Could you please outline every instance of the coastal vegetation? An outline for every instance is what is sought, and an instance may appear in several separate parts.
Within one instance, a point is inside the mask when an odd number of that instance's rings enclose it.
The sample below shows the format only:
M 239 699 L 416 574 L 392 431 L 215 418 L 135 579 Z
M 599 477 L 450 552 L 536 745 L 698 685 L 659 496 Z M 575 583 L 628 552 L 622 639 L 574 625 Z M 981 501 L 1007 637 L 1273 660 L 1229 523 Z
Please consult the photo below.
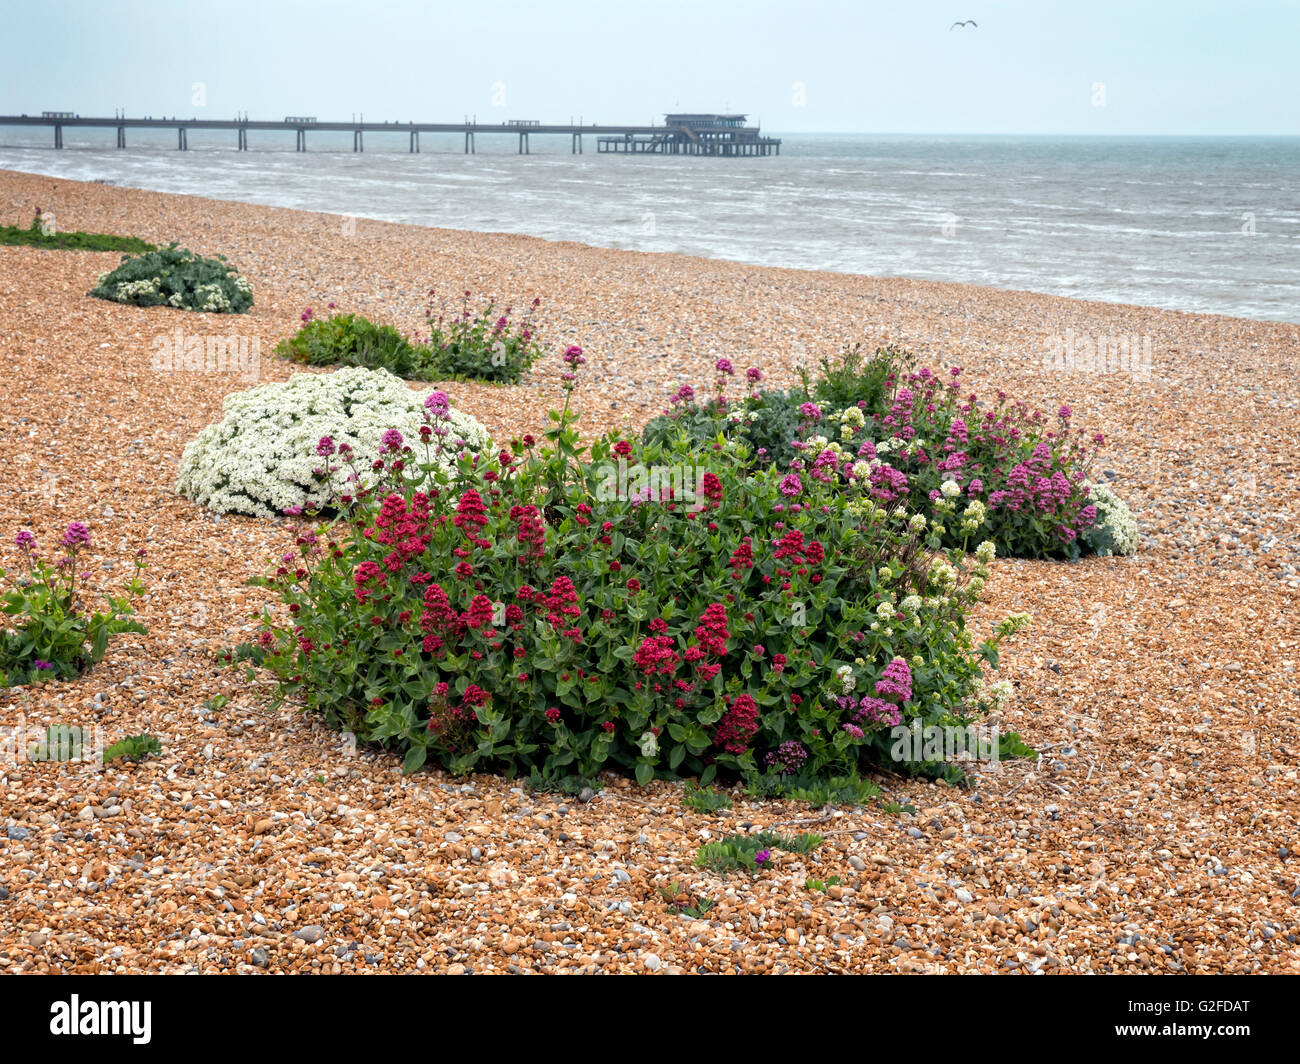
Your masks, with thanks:
M 534 298 L 527 311 L 517 319 L 509 306 L 499 311 L 492 301 L 477 311 L 471 310 L 469 291 L 464 292 L 459 311 L 436 313 L 432 305 L 426 308 L 427 335 L 406 338 L 391 326 L 374 323 L 357 314 L 338 312 L 319 318 L 311 307 L 303 312 L 298 333 L 280 342 L 276 350 L 280 356 L 310 366 L 361 366 L 388 371 L 406 379 L 426 381 L 471 380 L 499 383 L 517 383 L 543 352 L 532 318 L 541 301 Z
M 986 682 L 1001 643 L 1029 620 L 1012 615 L 979 639 L 967 621 L 989 574 L 994 544 L 982 541 L 972 553 L 926 544 L 926 518 L 877 497 L 846 460 L 797 471 L 746 463 L 743 444 L 723 439 L 701 450 L 679 437 L 658 444 L 610 434 L 584 446 L 568 399 L 541 440 L 526 435 L 493 453 L 455 452 L 449 408 L 434 393 L 418 428 L 385 431 L 379 457 L 364 471 L 357 462 L 337 462 L 337 441 L 323 436 L 311 449 L 313 462 L 334 462 L 351 470 L 352 488 L 337 499 L 338 520 L 321 528 L 295 516 L 295 555 L 277 559 L 259 583 L 271 589 L 281 608 L 265 614 L 259 640 L 240 655 L 270 668 L 286 698 L 364 740 L 400 751 L 410 772 L 431 761 L 457 774 L 490 770 L 545 779 L 620 770 L 644 784 L 655 778 L 695 777 L 705 786 L 721 773 L 769 795 L 831 779 L 852 781 L 890 757 L 889 731 L 899 724 L 960 725 L 1000 707 L 1010 695 L 1009 684 Z M 567 349 L 561 379 L 569 399 L 584 358 L 580 347 Z M 945 771 L 918 758 L 910 771 Z
M 0 596 L 0 611 L 4 616 L 0 631 L 0 687 L 75 677 L 103 658 L 110 638 L 128 632 L 144 634 L 146 628 L 133 618 L 133 602 L 145 593 L 141 573 L 147 567 L 143 549 L 134 558 L 134 571 L 120 595 L 106 595 L 107 607 L 96 612 L 86 605 L 92 564 L 83 557 L 91 548 L 91 533 L 84 523 L 73 521 L 47 552 L 31 530 L 21 529 L 13 540 L 23 560 L 21 571 Z M 0 581 L 7 575 L 0 569 Z
M 38 207 L 28 228 L 17 226 L 0 226 L 0 244 L 7 245 L 29 246 L 44 249 L 106 251 L 129 253 L 139 253 L 154 250 L 155 246 L 138 238 L 78 231 L 59 231 L 52 216 L 46 214 Z
M 729 360 L 718 359 L 713 392 L 701 395 L 685 384 L 672 396 L 671 409 L 645 426 L 643 442 L 662 446 L 677 438 L 699 452 L 725 441 L 739 445 L 740 459 L 752 468 L 769 467 L 800 477 L 820 478 L 827 470 L 839 469 L 882 505 L 900 505 L 924 519 L 922 537 L 929 548 L 966 548 L 986 537 L 1006 556 L 1075 559 L 1083 553 L 1125 554 L 1137 550 L 1136 524 L 1127 508 L 1108 486 L 1094 484 L 1090 475 L 1094 457 L 1106 440 L 1074 427 L 1071 407 L 1062 405 L 1050 416 L 998 391 L 990 402 L 963 388 L 961 367 L 942 373 L 915 365 L 912 355 L 898 348 L 884 346 L 868 356 L 856 345 L 834 360 L 826 360 L 815 382 L 805 374 L 801 387 L 783 391 L 760 389 L 761 370 L 748 369 L 742 395 L 728 395 L 738 377 Z
M 102 299 L 145 307 L 162 306 L 185 310 L 216 313 L 244 313 L 253 305 L 251 284 L 221 257 L 206 258 L 173 244 L 131 258 L 125 255 L 117 268 L 100 275 L 90 295 Z
M 271 518 L 289 511 L 335 508 L 339 495 L 351 490 L 345 480 L 355 475 L 363 486 L 372 479 L 371 465 L 380 460 L 389 432 L 414 440 L 425 422 L 425 400 L 388 371 L 351 367 L 328 374 L 295 373 L 287 381 L 266 384 L 227 396 L 222 420 L 202 430 L 182 451 L 177 491 L 213 511 Z M 449 467 L 460 454 L 475 456 L 489 444 L 487 431 L 473 417 L 453 409 L 443 393 L 435 393 L 440 409 L 444 409 L 436 451 L 429 451 L 435 461 Z

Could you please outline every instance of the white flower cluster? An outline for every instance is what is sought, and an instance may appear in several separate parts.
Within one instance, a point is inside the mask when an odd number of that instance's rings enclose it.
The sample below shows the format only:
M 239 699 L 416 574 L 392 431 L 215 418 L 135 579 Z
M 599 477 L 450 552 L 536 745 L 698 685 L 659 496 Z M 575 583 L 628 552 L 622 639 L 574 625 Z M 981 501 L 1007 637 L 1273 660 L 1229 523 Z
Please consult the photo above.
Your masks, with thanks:
M 194 294 L 194 301 L 199 310 L 207 312 L 228 312 L 231 308 L 231 304 L 220 284 L 197 285 Z M 179 306 L 182 304 L 174 303 L 173 305 Z
M 226 397 L 223 420 L 202 430 L 182 453 L 177 491 L 212 510 L 271 518 L 291 507 L 323 503 L 343 491 L 347 465 L 318 455 L 316 447 L 323 436 L 352 447 L 353 464 L 365 475 L 380 452 L 380 438 L 389 428 L 398 430 L 423 461 L 418 429 L 427 422 L 422 394 L 413 391 L 399 378 L 383 370 L 347 367 L 328 374 L 296 373 L 285 382 L 267 384 Z M 464 450 L 479 452 L 491 446 L 486 429 L 472 417 L 452 409 L 443 443 L 448 453 L 441 459 L 451 466 L 454 454 Z M 332 464 L 341 469 L 331 476 L 317 474 Z
M 157 295 L 161 281 L 159 277 L 148 280 L 142 280 L 118 283 L 115 288 L 116 296 L 119 301 L 128 301 L 139 295 Z
M 1093 526 L 1084 531 L 1084 540 L 1100 556 L 1136 554 L 1139 542 L 1139 532 L 1136 520 L 1128 507 L 1103 480 L 1090 484 L 1088 502 L 1097 509 L 1097 517 Z

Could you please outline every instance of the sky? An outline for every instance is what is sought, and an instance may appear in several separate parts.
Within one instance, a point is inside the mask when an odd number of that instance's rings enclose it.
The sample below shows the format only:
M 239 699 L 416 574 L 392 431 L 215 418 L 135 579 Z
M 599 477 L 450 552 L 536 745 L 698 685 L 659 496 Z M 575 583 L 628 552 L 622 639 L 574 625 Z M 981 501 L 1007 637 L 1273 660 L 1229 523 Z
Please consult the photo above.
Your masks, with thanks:
M 726 3 L 715 0 L 542 0 L 534 3 L 397 0 L 113 0 L 0 0 L 0 37 L 6 44 L 0 78 L 0 115 L 65 110 L 81 113 L 210 117 L 312 115 L 326 121 L 351 118 L 436 121 L 529 119 L 644 124 L 670 110 L 746 112 L 771 132 L 1172 135 L 1300 133 L 1300 0 L 893 0 L 754 0 Z M 959 18 L 979 25 L 950 28 Z

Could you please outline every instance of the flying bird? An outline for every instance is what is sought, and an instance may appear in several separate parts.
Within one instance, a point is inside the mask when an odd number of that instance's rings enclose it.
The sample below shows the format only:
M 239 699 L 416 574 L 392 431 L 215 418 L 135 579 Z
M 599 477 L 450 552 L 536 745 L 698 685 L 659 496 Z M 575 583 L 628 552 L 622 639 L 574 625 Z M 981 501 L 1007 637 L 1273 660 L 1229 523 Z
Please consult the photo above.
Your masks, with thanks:
M 959 21 L 954 22 L 950 27 L 950 30 L 959 26 L 963 28 L 968 25 L 978 28 L 978 24 L 972 18 L 971 20 Z

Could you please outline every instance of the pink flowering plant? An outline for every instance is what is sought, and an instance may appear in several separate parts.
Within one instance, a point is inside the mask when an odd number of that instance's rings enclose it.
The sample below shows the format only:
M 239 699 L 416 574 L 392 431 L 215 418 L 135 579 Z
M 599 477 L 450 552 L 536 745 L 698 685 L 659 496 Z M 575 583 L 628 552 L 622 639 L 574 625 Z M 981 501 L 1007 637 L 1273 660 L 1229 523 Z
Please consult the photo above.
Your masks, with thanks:
M 806 478 L 832 468 L 863 486 L 876 501 L 888 506 L 899 505 L 927 519 L 923 535 L 930 548 L 969 548 L 987 537 L 1004 556 L 1074 558 L 1091 548 L 1099 515 L 1090 497 L 1089 475 L 1095 454 L 1105 442 L 1101 434 L 1087 435 L 1073 425 L 1073 411 L 1062 405 L 1052 417 L 998 392 L 991 403 L 962 388 L 960 366 L 940 375 L 927 368 L 914 369 L 910 354 L 886 347 L 867 360 L 855 346 L 838 363 L 824 362 L 820 380 L 786 392 L 758 391 L 759 370 L 746 373 L 747 395 L 728 397 L 728 386 L 739 381 L 726 359 L 719 361 L 714 392 L 705 398 L 686 384 L 672 398 L 670 409 L 647 426 L 642 439 L 661 444 L 680 438 L 704 448 L 721 437 L 744 444 L 749 465 L 771 464 Z
M 967 720 L 991 709 L 983 694 L 984 665 L 996 666 L 998 644 L 1022 622 L 1013 618 L 978 642 L 965 621 L 986 577 L 991 548 L 973 557 L 928 549 L 902 509 L 883 505 L 840 469 L 818 476 L 745 466 L 739 445 L 723 441 L 707 449 L 634 443 L 611 433 L 585 446 L 567 400 L 541 441 L 526 435 L 495 455 L 463 456 L 453 468 L 437 460 L 439 412 L 433 408 L 418 440 L 387 434 L 370 486 L 338 500 L 340 517 L 330 525 L 295 524 L 294 546 L 262 581 L 280 601 L 266 612 L 256 654 L 278 679 L 279 695 L 368 740 L 403 752 L 408 772 L 433 761 L 456 773 L 486 770 L 592 777 L 604 769 L 621 769 L 644 783 L 657 777 L 823 778 L 858 773 L 888 757 L 890 728 L 919 717 L 927 723 Z M 562 381 L 570 398 L 583 358 L 577 347 L 567 350 Z
M 470 310 L 471 293 L 465 290 L 458 310 L 436 310 L 431 301 L 425 312 L 429 335 L 422 340 L 427 345 L 430 363 L 438 372 L 438 379 L 469 379 L 516 384 L 543 352 L 534 321 L 542 300 L 535 297 L 519 316 L 511 305 L 500 308 L 491 300 L 480 310 Z
M 490 300 L 483 309 L 471 310 L 469 291 L 464 292 L 458 309 L 437 311 L 432 303 L 433 289 L 425 311 L 428 333 L 405 336 L 391 326 L 372 322 L 358 314 L 340 311 L 332 301 L 322 313 L 310 306 L 301 313 L 298 333 L 277 345 L 277 355 L 308 365 L 348 365 L 387 370 L 408 380 L 477 380 L 502 383 L 517 383 L 543 351 L 535 320 L 541 300 L 535 297 L 521 316 L 510 305 L 500 309 Z
M 0 612 L 7 616 L 0 632 L 0 687 L 76 676 L 103 658 L 110 638 L 128 632 L 144 634 L 146 629 L 132 618 L 134 600 L 144 593 L 140 575 L 146 566 L 143 550 L 135 558 L 134 571 L 120 595 L 107 595 L 107 608 L 96 613 L 85 605 L 86 583 L 92 575 L 84 556 L 91 546 L 90 532 L 82 522 L 71 522 L 49 556 L 44 554 L 35 535 L 28 530 L 19 531 L 13 540 L 23 559 L 22 573 L 0 597 Z

